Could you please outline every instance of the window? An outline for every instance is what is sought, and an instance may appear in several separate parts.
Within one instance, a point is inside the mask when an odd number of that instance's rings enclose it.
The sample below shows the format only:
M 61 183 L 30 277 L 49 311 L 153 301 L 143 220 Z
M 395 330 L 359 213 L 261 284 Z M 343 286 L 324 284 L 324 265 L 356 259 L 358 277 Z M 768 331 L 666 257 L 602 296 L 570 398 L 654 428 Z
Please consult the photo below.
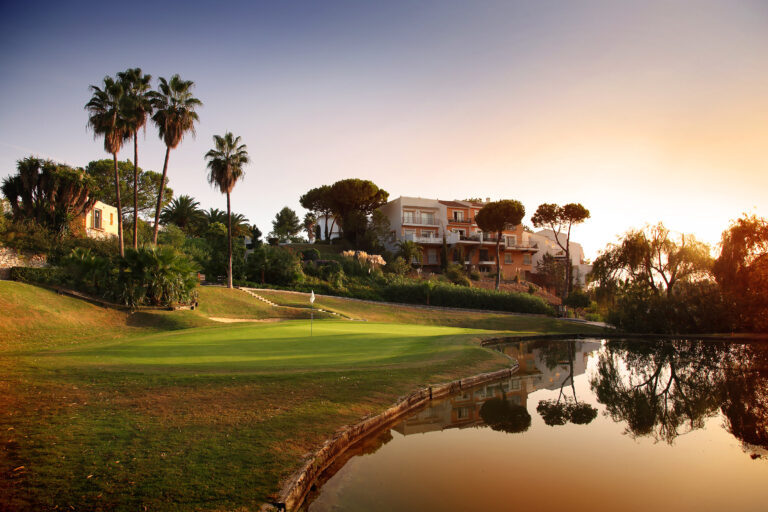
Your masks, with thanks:
M 415 236 L 415 230 L 409 229 L 411 230 L 408 229 L 404 230 L 404 237 L 406 240 L 410 240 L 413 241 L 413 237 Z
M 435 224 L 434 219 L 434 214 L 430 212 L 425 212 L 421 215 L 422 219 L 422 223 L 428 225 L 433 225 Z
M 462 211 L 453 211 L 453 220 L 458 222 L 462 222 L 464 219 L 464 212 Z
M 532 259 L 530 254 L 525 254 L 523 257 L 523 263 L 527 265 L 529 265 L 532 263 Z
M 114 225 L 113 224 L 114 218 L 113 220 L 114 214 L 112 213 L 110 213 L 110 226 Z
M 505 253 L 505 258 L 504 263 L 507 264 L 512 264 L 512 255 L 509 253 Z
M 482 261 L 490 261 L 489 253 L 487 249 L 481 249 L 479 253 L 479 260 Z
M 434 232 L 424 230 L 426 231 L 422 231 L 422 236 L 426 238 L 433 238 L 434 236 Z
M 462 229 L 458 229 L 454 228 L 453 230 L 452 228 L 452 232 L 457 234 L 461 237 L 467 236 L 466 235 L 466 230 Z
M 414 223 L 415 216 L 415 212 L 411 211 L 404 211 L 403 214 L 403 222 L 406 223 Z
M 428 251 L 427 249 L 427 263 L 430 264 L 437 264 L 438 262 L 437 254 L 437 250 L 433 249 L 429 249 Z
M 505 235 L 506 241 L 507 248 L 508 247 L 513 247 L 517 245 L 517 239 L 516 235 L 507 235 L 506 237 Z
M 93 218 L 93 228 L 96 229 L 102 229 L 102 210 L 98 209 L 94 209 Z
M 463 407 L 462 408 L 458 408 L 456 409 L 457 419 L 465 419 L 469 417 L 469 408 Z

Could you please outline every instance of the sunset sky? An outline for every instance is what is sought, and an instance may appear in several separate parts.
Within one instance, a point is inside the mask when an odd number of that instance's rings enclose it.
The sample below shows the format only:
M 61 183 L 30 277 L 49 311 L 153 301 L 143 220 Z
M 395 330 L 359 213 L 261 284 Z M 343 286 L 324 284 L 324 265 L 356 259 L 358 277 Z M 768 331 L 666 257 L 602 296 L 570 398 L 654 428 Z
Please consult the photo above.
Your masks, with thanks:
M 13 173 L 16 160 L 32 154 L 83 167 L 90 160 L 110 157 L 86 129 L 88 86 L 135 65 L 156 77 L 177 74 L 196 83 L 195 95 L 203 101 L 197 134 L 171 153 L 169 175 L 174 193 L 194 195 L 204 207 L 226 208 L 225 198 L 208 186 L 203 156 L 212 144 L 212 135 L 232 131 L 246 142 L 253 161 L 232 197 L 234 211 L 244 214 L 266 234 L 277 211 L 286 204 L 303 215 L 297 198 L 309 188 L 350 177 L 370 179 L 396 197 L 402 195 L 449 199 L 472 197 L 522 200 L 529 217 L 541 202 L 580 202 L 591 210 L 592 218 L 573 232 L 590 257 L 627 229 L 662 220 L 672 230 L 689 232 L 714 245 L 731 220 L 745 211 L 768 217 L 768 1 L 677 2 L 553 1 L 509 2 L 391 1 L 241 2 L 186 2 L 170 8 L 159 3 L 2 2 L 0 9 L 0 177 Z M 161 172 L 164 149 L 152 125 L 140 141 L 139 166 Z M 128 147 L 118 157 L 133 158 Z

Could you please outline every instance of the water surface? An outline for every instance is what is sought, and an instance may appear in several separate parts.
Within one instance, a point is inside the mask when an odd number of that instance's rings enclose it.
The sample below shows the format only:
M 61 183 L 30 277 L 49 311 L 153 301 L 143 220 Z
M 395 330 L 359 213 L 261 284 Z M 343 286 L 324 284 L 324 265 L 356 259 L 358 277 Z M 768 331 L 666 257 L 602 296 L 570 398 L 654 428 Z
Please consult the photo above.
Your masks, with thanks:
M 734 344 L 683 341 L 635 342 L 536 341 L 502 345 L 497 348 L 520 363 L 520 371 L 511 378 L 481 386 L 440 401 L 358 444 L 328 472 L 327 482 L 310 498 L 309 511 L 412 511 L 541 510 L 709 510 L 768 511 L 768 347 L 764 344 Z

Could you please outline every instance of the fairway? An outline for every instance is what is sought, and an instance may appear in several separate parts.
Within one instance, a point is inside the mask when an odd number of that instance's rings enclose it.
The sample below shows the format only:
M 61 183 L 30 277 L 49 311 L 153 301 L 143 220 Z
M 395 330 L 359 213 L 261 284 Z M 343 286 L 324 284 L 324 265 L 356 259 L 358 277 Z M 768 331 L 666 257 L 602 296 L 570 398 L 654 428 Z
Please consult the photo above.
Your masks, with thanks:
M 333 320 L 315 321 L 310 335 L 309 321 L 297 320 L 288 322 L 258 324 L 246 323 L 223 327 L 191 329 L 136 337 L 107 345 L 83 346 L 71 349 L 42 351 L 35 354 L 36 362 L 45 365 L 97 365 L 105 369 L 134 368 L 138 366 L 166 371 L 186 370 L 241 371 L 257 372 L 278 371 L 330 370 L 353 367 L 357 370 L 372 366 L 379 368 L 394 365 L 415 364 L 445 360 L 473 347 L 467 344 L 467 335 L 479 335 L 484 332 L 470 329 L 434 326 L 357 322 Z

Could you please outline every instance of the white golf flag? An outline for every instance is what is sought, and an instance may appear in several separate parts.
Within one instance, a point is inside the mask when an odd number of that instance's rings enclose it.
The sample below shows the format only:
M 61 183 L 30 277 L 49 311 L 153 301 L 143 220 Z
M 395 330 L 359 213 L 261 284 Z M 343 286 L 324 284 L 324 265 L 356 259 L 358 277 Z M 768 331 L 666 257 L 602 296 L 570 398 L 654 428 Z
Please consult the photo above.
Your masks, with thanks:
M 312 289 L 310 297 L 310 303 L 314 303 L 315 299 L 315 295 Z

